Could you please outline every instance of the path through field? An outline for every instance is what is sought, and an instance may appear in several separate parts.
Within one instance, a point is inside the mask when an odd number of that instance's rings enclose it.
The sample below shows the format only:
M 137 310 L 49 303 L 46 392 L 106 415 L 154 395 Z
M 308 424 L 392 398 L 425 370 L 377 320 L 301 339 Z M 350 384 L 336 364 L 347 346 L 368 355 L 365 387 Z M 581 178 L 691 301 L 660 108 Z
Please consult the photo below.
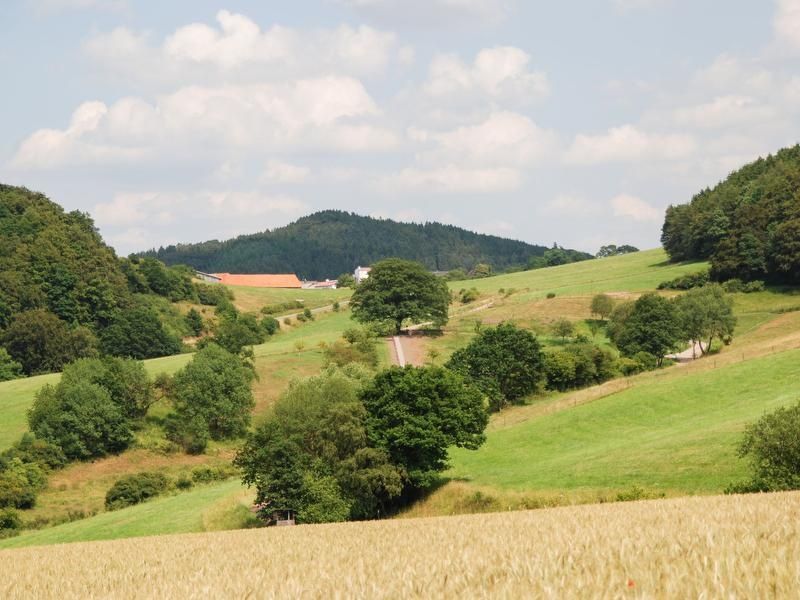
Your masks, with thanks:
M 424 337 L 419 335 L 400 336 L 395 336 L 386 340 L 390 347 L 390 354 L 393 365 L 400 366 L 412 365 L 413 366 L 422 366 L 425 362 L 425 354 Z

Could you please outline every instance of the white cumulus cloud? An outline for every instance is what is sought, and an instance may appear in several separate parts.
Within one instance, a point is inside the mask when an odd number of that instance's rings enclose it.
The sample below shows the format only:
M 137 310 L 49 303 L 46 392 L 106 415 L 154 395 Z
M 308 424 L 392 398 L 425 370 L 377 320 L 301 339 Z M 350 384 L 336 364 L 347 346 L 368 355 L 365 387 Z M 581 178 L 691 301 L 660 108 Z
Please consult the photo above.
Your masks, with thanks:
M 568 163 L 586 165 L 610 162 L 631 162 L 649 160 L 675 160 L 684 159 L 692 155 L 696 149 L 696 142 L 691 136 L 683 134 L 656 134 L 644 132 L 631 124 L 609 129 L 606 133 L 597 135 L 579 134 L 574 140 L 565 157 Z
M 631 219 L 635 221 L 646 222 L 653 222 L 658 221 L 663 218 L 663 213 L 638 197 L 627 194 L 622 194 L 615 197 L 611 200 L 611 205 L 615 216 Z
M 222 10 L 217 13 L 217 26 L 200 23 L 192 23 L 178 28 L 159 43 L 153 43 L 149 35 L 121 27 L 93 36 L 84 45 L 85 52 L 99 64 L 113 72 L 142 80 L 152 80 L 165 83 L 190 80 L 211 82 L 221 80 L 252 81 L 326 74 L 333 72 L 358 76 L 382 73 L 391 62 L 406 63 L 413 54 L 413 50 L 399 44 L 396 34 L 363 25 L 358 27 L 343 25 L 330 29 L 299 29 L 277 25 L 265 29 L 245 15 Z
M 456 98 L 463 102 L 464 96 L 478 95 L 483 98 L 512 101 L 518 103 L 530 103 L 547 96 L 550 92 L 550 87 L 546 72 L 531 69 L 531 56 L 521 49 L 513 47 L 486 48 L 479 52 L 471 64 L 466 63 L 456 55 L 440 55 L 434 58 L 429 69 L 429 77 L 423 89 L 431 97 L 437 99 Z

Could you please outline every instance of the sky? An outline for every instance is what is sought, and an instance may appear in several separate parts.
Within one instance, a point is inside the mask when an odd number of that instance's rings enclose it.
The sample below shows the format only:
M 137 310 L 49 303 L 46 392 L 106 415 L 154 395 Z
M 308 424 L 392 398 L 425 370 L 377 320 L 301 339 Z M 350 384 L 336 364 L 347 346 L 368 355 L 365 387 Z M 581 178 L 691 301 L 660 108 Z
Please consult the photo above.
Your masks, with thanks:
M 291 2 L 223 0 L 1 0 L 0 13 L 0 181 L 40 191 L 66 208 L 90 213 L 104 237 L 121 255 L 163 245 L 227 238 L 281 226 L 314 211 L 331 208 L 404 221 L 438 221 L 533 243 L 560 245 L 592 252 L 609 243 L 657 247 L 665 207 L 685 202 L 747 162 L 798 142 L 800 127 L 800 0 L 295 0 Z

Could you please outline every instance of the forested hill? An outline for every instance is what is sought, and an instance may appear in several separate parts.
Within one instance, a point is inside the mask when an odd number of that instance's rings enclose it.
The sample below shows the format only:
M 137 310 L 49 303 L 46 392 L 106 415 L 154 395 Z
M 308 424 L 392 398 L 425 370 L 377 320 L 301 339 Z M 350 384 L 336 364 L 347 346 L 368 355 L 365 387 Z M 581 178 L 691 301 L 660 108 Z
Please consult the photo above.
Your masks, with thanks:
M 432 270 L 472 269 L 477 263 L 488 263 L 496 271 L 513 266 L 526 266 L 532 257 L 542 256 L 548 248 L 493 236 L 478 234 L 456 227 L 437 223 L 411 224 L 361 216 L 345 212 L 328 210 L 307 216 L 285 227 L 221 242 L 215 240 L 203 243 L 172 246 L 147 253 L 169 264 L 186 264 L 203 271 L 248 273 L 269 272 L 294 272 L 302 278 L 317 279 L 336 276 L 387 257 L 397 257 L 419 261 Z
M 712 266 L 712 276 L 719 281 L 735 278 L 746 280 L 764 280 L 779 283 L 800 284 L 800 146 L 795 146 L 758 160 L 733 173 L 725 180 L 712 189 L 703 190 L 686 205 L 672 206 L 668 209 L 662 232 L 662 243 L 673 261 L 708 259 Z

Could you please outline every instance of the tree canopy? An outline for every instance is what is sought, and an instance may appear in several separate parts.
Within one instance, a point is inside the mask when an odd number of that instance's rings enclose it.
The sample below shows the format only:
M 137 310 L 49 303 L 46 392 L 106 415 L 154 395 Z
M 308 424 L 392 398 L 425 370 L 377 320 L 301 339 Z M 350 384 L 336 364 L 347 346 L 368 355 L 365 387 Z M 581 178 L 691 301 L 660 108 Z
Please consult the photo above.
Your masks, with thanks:
M 214 240 L 202 243 L 171 246 L 146 253 L 170 264 L 186 264 L 206 272 L 238 272 L 243 273 L 294 272 L 301 278 L 316 279 L 331 278 L 343 273 L 351 273 L 357 265 L 368 265 L 390 257 L 398 257 L 422 263 L 428 270 L 447 271 L 460 268 L 468 271 L 479 263 L 491 264 L 495 270 L 504 270 L 513 266 L 524 266 L 531 257 L 542 256 L 547 247 L 470 232 L 457 227 L 438 223 L 413 224 L 373 218 L 340 211 L 329 210 L 306 216 L 285 227 L 221 242 Z
M 662 230 L 662 244 L 673 261 L 710 259 L 712 277 L 719 281 L 737 278 L 746 281 L 761 280 L 800 284 L 800 179 L 800 146 L 795 146 L 758 160 L 733 173 L 725 180 L 712 189 L 706 189 L 695 195 L 689 204 L 668 207 Z
M 469 345 L 455 352 L 447 364 L 448 368 L 460 373 L 473 382 L 490 398 L 491 407 L 496 410 L 508 402 L 514 402 L 535 391 L 545 378 L 544 359 L 539 341 L 533 334 L 510 323 L 503 323 L 496 327 L 482 329 Z
M 448 287 L 444 281 L 426 270 L 422 264 L 400 259 L 386 259 L 375 264 L 368 278 L 357 287 L 351 299 L 351 306 L 353 318 L 363 323 L 385 323 L 393 325 L 396 333 L 400 333 L 404 321 L 410 321 L 416 323 L 431 322 L 436 326 L 442 326 L 447 322 L 450 297 Z

